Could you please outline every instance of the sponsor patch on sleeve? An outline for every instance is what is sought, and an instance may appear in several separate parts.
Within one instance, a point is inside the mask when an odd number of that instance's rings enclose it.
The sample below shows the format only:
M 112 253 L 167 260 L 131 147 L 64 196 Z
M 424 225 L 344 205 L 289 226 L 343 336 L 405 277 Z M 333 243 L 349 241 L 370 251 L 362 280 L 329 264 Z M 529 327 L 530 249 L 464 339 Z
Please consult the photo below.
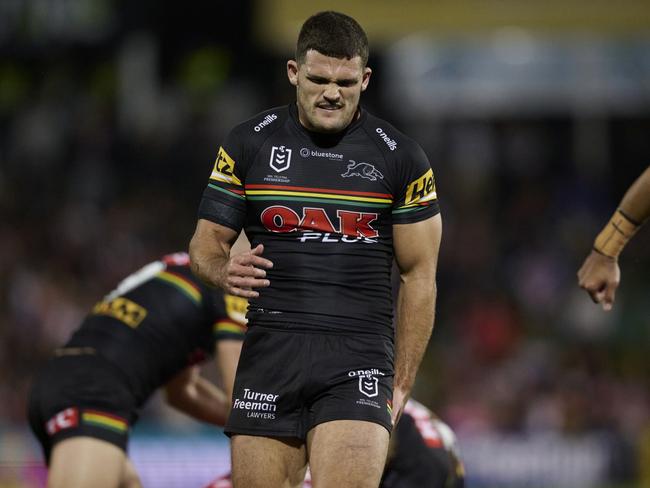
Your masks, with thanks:
M 147 310 L 138 304 L 124 297 L 117 297 L 109 301 L 100 301 L 93 307 L 92 314 L 97 315 L 105 315 L 116 319 L 122 322 L 132 328 L 137 328 L 147 315 Z
M 228 154 L 223 147 L 220 147 L 210 178 L 211 179 L 221 182 L 233 184 L 241 186 L 241 182 L 234 173 L 235 165 L 235 161 Z
M 57 413 L 46 422 L 46 427 L 47 433 L 51 436 L 63 430 L 76 427 L 79 425 L 79 412 L 77 408 L 71 407 Z
M 434 178 L 432 169 L 429 169 L 426 173 L 410 183 L 407 188 L 404 206 L 408 206 L 426 204 L 436 200 L 437 196 Z
M 248 310 L 248 300 L 245 298 L 227 294 L 225 294 L 224 299 L 228 316 L 231 320 L 237 322 L 241 324 L 247 324 L 246 314 Z

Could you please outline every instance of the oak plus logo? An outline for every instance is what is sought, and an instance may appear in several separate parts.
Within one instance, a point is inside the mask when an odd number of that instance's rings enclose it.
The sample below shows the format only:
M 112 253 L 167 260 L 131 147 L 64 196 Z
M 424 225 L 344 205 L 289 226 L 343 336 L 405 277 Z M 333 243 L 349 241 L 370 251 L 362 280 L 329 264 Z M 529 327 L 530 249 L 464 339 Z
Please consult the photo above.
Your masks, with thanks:
M 371 164 L 363 162 L 358 163 L 353 160 L 349 160 L 351 164 L 348 164 L 346 172 L 342 173 L 341 176 L 345 178 L 356 176 L 373 181 L 384 178 L 383 174 L 379 171 Z
M 269 164 L 272 169 L 279 173 L 287 170 L 290 166 L 292 150 L 287 148 L 283 145 L 284 146 L 273 146 L 271 152 Z
M 331 243 L 339 242 L 348 243 L 360 242 L 369 243 L 376 243 L 380 232 L 371 225 L 378 219 L 379 213 L 357 212 L 337 209 L 336 220 L 331 220 L 324 208 L 314 207 L 302 207 L 302 216 L 288 206 L 274 205 L 263 210 L 260 216 L 261 222 L 267 230 L 276 233 L 302 232 L 298 238 L 301 242 L 316 241 Z

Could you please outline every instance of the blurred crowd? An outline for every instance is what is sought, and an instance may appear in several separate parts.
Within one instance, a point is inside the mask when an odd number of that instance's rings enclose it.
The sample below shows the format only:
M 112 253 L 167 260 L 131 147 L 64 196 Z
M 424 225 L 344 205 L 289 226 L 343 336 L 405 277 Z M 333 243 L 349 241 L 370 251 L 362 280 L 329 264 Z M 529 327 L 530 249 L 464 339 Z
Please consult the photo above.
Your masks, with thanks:
M 515 442 L 545 438 L 604 440 L 607 450 L 606 479 L 626 481 L 650 477 L 643 467 L 650 464 L 650 358 L 646 353 L 650 339 L 650 229 L 643 229 L 621 255 L 622 283 L 613 312 L 604 313 L 577 287 L 575 274 L 592 241 L 633 179 L 650 163 L 650 106 L 643 117 L 584 119 L 572 113 L 533 118 L 411 120 L 392 116 L 381 95 L 381 53 L 374 54 L 378 69 L 365 104 L 421 143 L 433 164 L 445 228 L 439 272 L 436 328 L 413 395 L 447 420 L 470 447 L 487 440 Z M 96 301 L 127 274 L 164 253 L 185 249 L 194 227 L 197 206 L 221 139 L 232 125 L 268 107 L 290 102 L 291 92 L 284 80 L 284 59 L 232 51 L 218 43 L 197 45 L 169 59 L 161 56 L 161 44 L 153 33 L 135 32 L 104 49 L 35 50 L 0 60 L 0 396 L 0 418 L 3 426 L 24 424 L 26 395 L 32 373 L 70 333 Z M 476 461 L 499 453 L 479 453 L 467 448 Z M 585 144 L 579 135 L 586 129 L 593 139 Z M 249 72 L 237 66 L 244 61 Z

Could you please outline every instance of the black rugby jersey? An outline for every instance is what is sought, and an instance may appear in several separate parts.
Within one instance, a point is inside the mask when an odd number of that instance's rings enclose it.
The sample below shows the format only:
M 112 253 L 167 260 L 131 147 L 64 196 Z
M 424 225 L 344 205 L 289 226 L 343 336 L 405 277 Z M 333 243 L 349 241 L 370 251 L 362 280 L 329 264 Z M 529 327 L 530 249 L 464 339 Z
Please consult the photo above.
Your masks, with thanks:
M 252 246 L 262 243 L 265 247 L 264 256 L 274 262 L 274 267 L 266 272 L 271 286 L 259 290 L 259 297 L 250 301 L 249 317 L 252 322 L 278 321 L 301 324 L 307 328 L 362 332 L 379 332 L 392 338 L 392 304 L 390 275 L 392 263 L 392 225 L 416 222 L 429 218 L 439 212 L 433 173 L 426 155 L 416 143 L 389 124 L 363 110 L 359 118 L 341 133 L 328 135 L 309 132 L 299 123 L 296 104 L 266 111 L 234 128 L 221 145 L 197 216 L 239 231 L 244 228 Z
M 166 383 L 173 376 L 189 365 L 197 363 L 214 354 L 215 341 L 230 338 L 243 340 L 247 300 L 210 289 L 193 276 L 189 268 L 189 256 L 185 253 L 167 255 L 160 260 L 149 264 L 127 277 L 101 301 L 97 303 L 78 329 L 73 334 L 65 347 L 90 347 L 124 373 L 139 405 L 143 403 L 155 389 Z

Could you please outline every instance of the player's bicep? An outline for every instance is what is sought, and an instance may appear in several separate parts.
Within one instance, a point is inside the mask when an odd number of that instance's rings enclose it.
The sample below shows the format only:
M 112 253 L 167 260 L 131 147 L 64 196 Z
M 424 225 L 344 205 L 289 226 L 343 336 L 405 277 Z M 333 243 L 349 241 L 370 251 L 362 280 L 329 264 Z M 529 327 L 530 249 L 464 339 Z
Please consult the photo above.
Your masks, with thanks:
M 246 158 L 244 148 L 245 144 L 240 134 L 235 130 L 228 135 L 224 144 L 220 146 L 199 206 L 198 217 L 229 227 L 239 233 L 244 224 L 246 212 L 246 200 L 244 188 Z
M 442 234 L 442 220 L 439 213 L 427 219 L 413 223 L 393 225 L 393 241 L 395 261 L 402 275 L 409 273 L 425 273 L 434 277 L 438 259 L 438 255 Z

